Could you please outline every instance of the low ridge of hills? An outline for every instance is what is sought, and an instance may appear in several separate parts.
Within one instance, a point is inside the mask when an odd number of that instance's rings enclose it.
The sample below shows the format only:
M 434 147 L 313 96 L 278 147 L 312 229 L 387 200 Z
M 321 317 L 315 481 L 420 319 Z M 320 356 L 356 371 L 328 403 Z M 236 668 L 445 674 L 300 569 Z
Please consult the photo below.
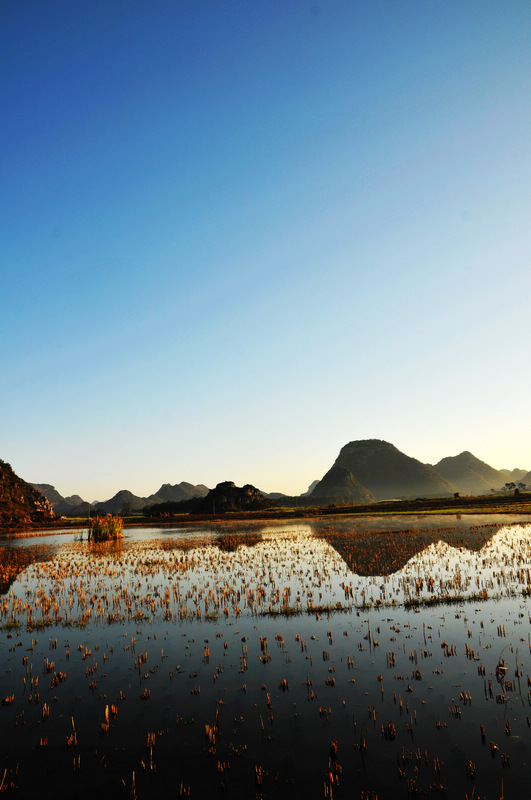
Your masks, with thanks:
M 284 493 L 280 492 L 270 492 L 272 493 L 261 492 L 264 496 L 269 498 L 278 500 L 280 499 L 290 497 Z M 319 482 L 318 480 L 314 480 L 308 488 L 306 492 L 301 493 L 298 497 L 304 498 L 310 495 L 314 488 Z
M 179 484 L 172 485 L 168 483 L 163 484 L 157 492 L 147 497 L 138 497 L 128 490 L 121 490 L 108 500 L 90 503 L 90 509 L 96 513 L 127 514 L 137 511 L 141 511 L 145 506 L 169 502 L 178 502 L 195 497 L 205 497 L 210 489 L 202 484 L 196 486 L 184 481 Z M 31 484 L 47 498 L 51 505 L 55 514 L 62 516 L 87 516 L 89 508 L 89 502 L 84 500 L 78 495 L 64 498 L 51 484 Z

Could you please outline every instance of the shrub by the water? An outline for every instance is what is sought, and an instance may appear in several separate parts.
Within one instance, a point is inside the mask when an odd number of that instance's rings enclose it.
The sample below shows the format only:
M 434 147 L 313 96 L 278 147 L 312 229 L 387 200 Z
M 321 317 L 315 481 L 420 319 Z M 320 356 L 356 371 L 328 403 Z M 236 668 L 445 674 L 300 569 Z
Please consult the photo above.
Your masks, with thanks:
M 123 537 L 123 517 L 108 515 L 104 517 L 96 517 L 91 520 L 89 532 L 89 539 L 93 539 L 96 542 L 107 541 Z

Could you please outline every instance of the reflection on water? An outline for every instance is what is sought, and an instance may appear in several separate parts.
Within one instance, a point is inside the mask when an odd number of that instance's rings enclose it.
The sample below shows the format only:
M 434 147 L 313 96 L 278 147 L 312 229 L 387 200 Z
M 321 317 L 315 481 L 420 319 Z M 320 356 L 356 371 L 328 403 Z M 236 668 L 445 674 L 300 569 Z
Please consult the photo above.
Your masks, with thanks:
M 23 796 L 53 788 L 55 796 L 150 797 L 165 791 L 173 796 L 294 797 L 414 797 L 423 793 L 454 797 L 515 797 L 530 756 L 531 653 L 529 604 L 531 527 L 448 523 L 434 532 L 410 523 L 407 530 L 335 526 L 311 522 L 278 526 L 227 526 L 208 529 L 136 530 L 115 544 L 96 545 L 64 535 L 51 540 L 5 542 L 0 554 L 6 579 L 0 605 L 0 698 L 0 727 L 8 733 L 0 764 L 3 786 L 16 785 Z
M 467 535 L 456 529 L 389 531 L 341 531 L 328 526 L 315 530 L 310 524 L 304 524 L 282 531 L 264 528 L 242 533 L 190 534 L 185 538 L 119 540 L 114 543 L 96 544 L 83 540 L 56 546 L 53 558 L 46 558 L 52 547 L 4 549 L 6 584 L 20 571 L 25 570 L 13 586 L 3 612 L 11 625 L 24 624 L 31 629 L 51 624 L 86 624 L 91 620 L 103 624 L 129 620 L 176 620 L 186 618 L 236 618 L 242 615 L 313 613 L 375 606 L 416 605 L 467 599 L 480 600 L 528 593 L 531 582 L 531 526 L 513 526 L 499 529 L 491 524 L 469 530 Z
M 32 564 L 44 561 L 50 561 L 53 556 L 53 549 L 48 545 L 38 545 L 31 548 L 0 547 L 0 595 L 7 593 L 9 587 L 16 579 L 19 574 Z

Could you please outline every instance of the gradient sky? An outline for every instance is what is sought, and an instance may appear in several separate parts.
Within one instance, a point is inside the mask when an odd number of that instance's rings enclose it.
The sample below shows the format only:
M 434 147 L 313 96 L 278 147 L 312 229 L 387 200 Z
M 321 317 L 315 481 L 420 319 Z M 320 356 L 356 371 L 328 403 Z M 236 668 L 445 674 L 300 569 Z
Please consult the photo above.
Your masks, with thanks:
M 531 340 L 531 2 L 462 0 L 85 0 L 4 0 L 0 6 L 1 287 L 0 292 L 1 375 L 0 454 L 27 481 L 52 483 L 61 494 L 103 501 L 124 487 L 144 497 L 166 482 L 253 484 L 263 490 L 299 494 L 328 470 L 345 442 L 366 438 L 382 438 L 429 464 L 467 449 L 496 468 L 531 468 L 529 344 Z

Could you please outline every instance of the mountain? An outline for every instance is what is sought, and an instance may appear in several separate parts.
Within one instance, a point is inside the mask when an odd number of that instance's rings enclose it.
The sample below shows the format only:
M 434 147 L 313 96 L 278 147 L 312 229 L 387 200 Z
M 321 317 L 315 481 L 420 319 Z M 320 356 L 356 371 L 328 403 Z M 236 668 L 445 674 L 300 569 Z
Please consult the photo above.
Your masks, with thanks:
M 310 495 L 312 499 L 326 501 L 334 500 L 337 503 L 369 503 L 374 502 L 374 495 L 359 482 L 350 470 L 345 467 L 340 466 L 336 463 L 314 487 Z
M 207 495 L 209 490 L 205 485 L 193 485 L 184 481 L 178 484 L 172 485 L 168 483 L 162 485 L 157 493 L 148 497 L 144 502 L 144 505 L 162 502 L 177 502 L 194 497 L 203 497 Z
M 192 501 L 195 505 L 194 512 L 198 507 L 205 512 L 214 511 L 214 513 L 233 511 L 260 510 L 279 506 L 275 501 L 265 497 L 259 490 L 249 484 L 242 487 L 236 487 L 234 483 L 230 481 L 221 482 L 203 498 L 198 498 Z
M 178 502 L 173 502 L 151 505 L 144 510 L 147 516 L 156 516 L 160 514 L 186 513 L 197 514 L 216 514 L 228 512 L 251 511 L 278 507 L 278 503 L 266 497 L 257 489 L 249 484 L 242 487 L 237 487 L 230 480 L 219 484 L 204 497 L 196 497 Z
M 352 441 L 342 448 L 333 466 L 343 468 L 352 474 L 353 478 L 374 496 L 375 501 L 397 498 L 408 498 L 420 496 L 430 497 L 445 496 L 455 493 L 456 489 L 452 484 L 436 472 L 432 467 L 404 454 L 393 445 L 380 439 Z M 321 497 L 320 483 L 312 492 L 311 498 Z M 338 472 L 333 473 L 339 477 Z
M 481 495 L 489 493 L 491 489 L 499 489 L 506 483 L 507 479 L 503 473 L 494 469 L 468 451 L 465 451 L 456 456 L 444 458 L 437 464 L 433 468 L 436 472 L 455 486 L 460 493 L 474 495 Z
M 55 488 L 55 487 L 49 484 L 39 484 L 31 483 L 29 484 L 42 494 L 50 503 L 54 508 L 54 505 L 64 501 L 64 499 Z
M 520 482 L 529 483 L 523 479 L 529 475 L 528 471 L 523 469 L 516 468 L 512 470 L 502 469 L 498 471 L 503 474 L 504 478 L 504 482 Z
M 168 483 L 162 485 L 158 492 L 146 498 L 137 496 L 128 490 L 121 490 L 111 498 L 105 501 L 90 503 L 91 512 L 98 513 L 126 514 L 143 509 L 147 505 L 166 502 L 176 502 L 195 497 L 205 497 L 209 488 L 201 484 L 195 486 L 184 481 L 179 484 L 172 485 Z M 63 497 L 51 484 L 37 484 L 33 483 L 32 486 L 44 495 L 51 505 L 55 514 L 61 516 L 83 517 L 88 515 L 90 505 L 78 495 Z
M 51 505 L 41 492 L 15 474 L 10 464 L 0 460 L 0 527 L 19 527 L 41 523 L 49 520 L 53 520 L 55 516 Z
M 314 480 L 307 489 L 308 490 L 300 495 L 301 497 L 310 496 L 313 491 L 320 481 L 318 480 Z
M 137 496 L 127 490 L 121 490 L 112 499 L 95 504 L 96 511 L 103 511 L 114 514 L 128 514 L 132 512 L 142 510 L 145 506 L 171 502 L 180 502 L 197 497 L 203 497 L 207 495 L 209 490 L 206 486 L 202 485 L 195 486 L 185 481 L 178 484 L 172 485 L 168 483 L 162 485 L 158 492 L 146 498 Z
M 527 487 L 531 488 L 531 471 L 529 471 L 516 481 L 515 482 L 513 478 L 513 482 L 520 483 L 524 484 Z
M 120 490 L 110 499 L 106 501 L 96 503 L 93 505 L 94 513 L 103 512 L 113 514 L 126 514 L 140 510 L 145 506 L 145 499 L 137 496 L 128 490 Z
M 59 516 L 64 516 L 71 512 L 74 507 L 78 506 L 84 502 L 79 495 L 75 495 L 68 497 L 63 497 L 51 484 L 38 484 L 32 483 L 30 485 L 37 489 L 50 503 L 55 514 Z

